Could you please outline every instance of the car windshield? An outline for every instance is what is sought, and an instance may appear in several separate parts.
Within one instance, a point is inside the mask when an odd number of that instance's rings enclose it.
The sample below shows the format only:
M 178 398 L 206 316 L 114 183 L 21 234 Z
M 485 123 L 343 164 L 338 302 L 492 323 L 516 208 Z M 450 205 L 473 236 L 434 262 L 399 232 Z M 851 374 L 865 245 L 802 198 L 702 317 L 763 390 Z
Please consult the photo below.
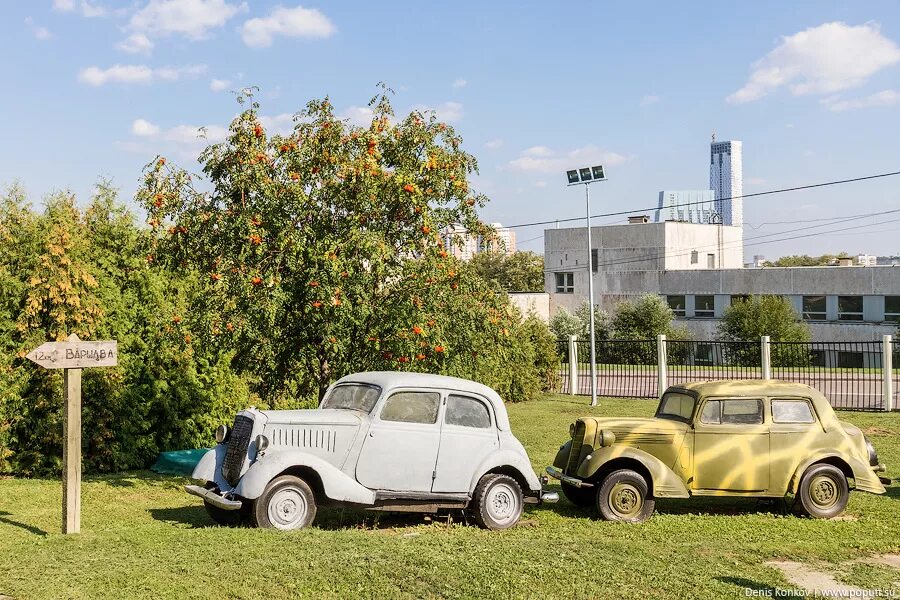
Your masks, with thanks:
M 657 410 L 656 417 L 688 422 L 691 420 L 696 402 L 696 400 L 693 396 L 680 392 L 667 392 L 662 399 Z
M 339 385 L 332 389 L 320 405 L 321 409 L 338 409 L 362 411 L 368 413 L 373 409 L 381 393 L 381 388 L 375 385 L 354 383 Z

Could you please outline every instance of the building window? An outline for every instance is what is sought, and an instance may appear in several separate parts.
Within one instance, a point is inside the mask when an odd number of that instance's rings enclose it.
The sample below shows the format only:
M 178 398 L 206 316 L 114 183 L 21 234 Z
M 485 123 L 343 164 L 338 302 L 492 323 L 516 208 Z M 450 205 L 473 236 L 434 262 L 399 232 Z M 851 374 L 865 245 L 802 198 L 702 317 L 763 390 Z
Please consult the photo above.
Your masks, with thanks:
M 598 249 L 591 249 L 591 270 L 596 273 L 598 270 Z
M 574 273 L 570 272 L 555 273 L 556 293 L 574 293 Z
M 691 250 L 690 260 L 691 264 L 697 264 L 698 262 L 698 251 L 694 250 L 692 252 Z
M 714 317 L 714 295 L 697 295 L 695 298 L 695 309 L 694 313 L 695 317 L 706 318 L 710 318 Z
M 900 296 L 885 296 L 885 311 L 884 320 L 889 321 L 900 322 Z
M 715 254 L 709 253 L 711 254 L 707 254 L 707 268 L 710 269 L 714 269 L 716 268 L 715 259 Z
M 838 319 L 845 321 L 863 321 L 863 300 L 862 296 L 838 296 Z
M 733 305 L 743 302 L 749 302 L 751 297 L 748 295 L 731 295 L 730 300 L 730 304 Z
M 838 351 L 838 368 L 862 368 L 864 361 L 863 352 L 842 351 Z
M 674 314 L 676 316 L 683 317 L 686 315 L 685 304 L 685 296 L 683 295 L 666 296 L 668 305 Z
M 804 320 L 818 321 L 822 321 L 826 320 L 826 296 L 803 296 L 802 303 L 802 316 Z

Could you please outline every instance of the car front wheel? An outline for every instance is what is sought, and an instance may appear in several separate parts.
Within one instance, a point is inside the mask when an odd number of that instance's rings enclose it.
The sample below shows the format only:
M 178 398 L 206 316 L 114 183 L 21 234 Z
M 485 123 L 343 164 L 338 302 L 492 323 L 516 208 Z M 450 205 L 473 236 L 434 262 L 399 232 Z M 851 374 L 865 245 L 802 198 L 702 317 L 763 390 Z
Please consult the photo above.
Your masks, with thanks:
M 639 523 L 648 519 L 653 512 L 655 505 L 655 500 L 649 496 L 649 488 L 647 482 L 643 476 L 635 471 L 628 469 L 621 469 L 612 472 L 605 478 L 597 493 L 596 500 L 597 508 L 602 518 L 606 520 L 635 523 Z
M 307 526 L 314 520 L 317 508 L 314 493 L 304 480 L 292 475 L 284 475 L 274 479 L 267 485 L 262 494 L 254 504 L 251 515 L 254 524 L 261 528 L 274 528 L 282 530 L 300 529 Z
M 809 468 L 802 477 L 799 488 L 799 498 L 804 512 L 814 518 L 832 518 L 842 513 L 847 505 L 849 494 L 849 487 L 844 473 L 835 466 L 828 464 L 816 464 Z
M 481 478 L 476 488 L 472 502 L 472 510 L 475 520 L 481 527 L 492 530 L 503 530 L 514 526 L 519 520 L 523 512 L 524 500 L 522 489 L 516 480 L 509 476 L 500 474 L 487 474 Z

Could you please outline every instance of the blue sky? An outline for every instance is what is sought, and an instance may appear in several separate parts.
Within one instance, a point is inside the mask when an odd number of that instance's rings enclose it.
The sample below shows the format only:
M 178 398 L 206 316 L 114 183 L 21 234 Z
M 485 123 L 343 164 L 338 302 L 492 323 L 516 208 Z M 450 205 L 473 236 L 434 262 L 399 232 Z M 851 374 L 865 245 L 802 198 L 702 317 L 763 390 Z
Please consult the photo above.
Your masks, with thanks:
M 127 200 L 136 189 L 142 166 L 159 152 L 191 168 L 201 147 L 193 132 L 206 125 L 214 138 L 238 110 L 230 91 L 254 84 L 270 128 L 289 128 L 291 115 L 311 98 L 329 95 L 340 113 L 357 120 L 381 80 L 396 90 L 395 108 L 431 107 L 456 127 L 481 166 L 473 185 L 491 198 L 482 218 L 510 224 L 583 216 L 582 189 L 565 187 L 564 169 L 603 161 L 610 181 L 592 186 L 593 213 L 654 207 L 661 189 L 701 189 L 707 187 L 709 138 L 744 140 L 744 193 L 900 170 L 900 7 L 895 1 L 826 1 L 721 3 L 599 2 L 339 2 L 316 4 L 228 0 L 55 0 L 4 3 L 0 6 L 0 73 L 8 86 L 0 98 L 3 133 L 0 148 L 0 185 L 20 181 L 35 201 L 54 190 L 69 188 L 85 201 L 99 176 L 111 177 Z M 876 181 L 745 200 L 745 238 L 823 224 L 810 238 L 746 246 L 746 255 L 833 252 L 900 253 L 900 213 L 840 224 L 801 221 L 900 209 L 900 176 Z M 541 227 L 518 229 L 519 248 L 542 251 Z M 841 226 L 867 226 L 843 233 Z

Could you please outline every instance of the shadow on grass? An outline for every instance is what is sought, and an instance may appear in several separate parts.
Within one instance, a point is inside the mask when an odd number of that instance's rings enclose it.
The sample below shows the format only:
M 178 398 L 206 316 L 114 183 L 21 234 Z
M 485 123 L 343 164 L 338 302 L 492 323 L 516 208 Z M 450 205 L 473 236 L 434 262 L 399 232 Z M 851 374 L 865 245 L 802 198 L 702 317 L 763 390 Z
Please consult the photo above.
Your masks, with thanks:
M 7 518 L 11 513 L 0 511 L 0 523 L 4 523 L 21 528 L 33 534 L 41 536 L 47 536 L 48 532 L 34 526 L 23 523 Z
M 172 524 L 176 524 L 186 528 L 193 528 L 216 527 L 217 525 L 208 515 L 203 506 L 189 505 L 188 506 L 173 508 L 154 508 L 149 510 L 151 517 L 156 520 Z
M 767 597 L 769 598 L 776 597 L 777 589 L 765 584 L 760 583 L 755 581 L 739 577 L 716 577 L 717 580 L 727 584 L 733 585 L 740 588 L 744 596 Z
M 889 485 L 885 485 L 886 493 L 885 495 L 893 499 L 900 499 L 900 480 L 894 479 Z

